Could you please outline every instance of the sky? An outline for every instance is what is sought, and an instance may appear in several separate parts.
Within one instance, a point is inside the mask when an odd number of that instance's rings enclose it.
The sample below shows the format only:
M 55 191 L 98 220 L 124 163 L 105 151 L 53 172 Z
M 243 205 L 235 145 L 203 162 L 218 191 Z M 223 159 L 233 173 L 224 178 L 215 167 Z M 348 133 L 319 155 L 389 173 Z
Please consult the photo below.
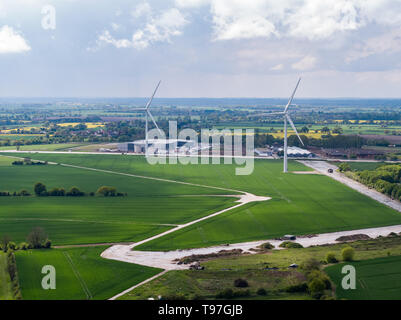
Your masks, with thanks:
M 401 98 L 401 0 L 160 0 L 135 1 L 131 0 L 0 0 L 0 97 L 142 97 L 150 95 L 158 81 L 162 80 L 158 96 L 165 97 L 285 97 L 290 95 L 299 76 L 303 78 L 296 96 L 317 98 L 354 97 L 368 98 L 381 97 Z

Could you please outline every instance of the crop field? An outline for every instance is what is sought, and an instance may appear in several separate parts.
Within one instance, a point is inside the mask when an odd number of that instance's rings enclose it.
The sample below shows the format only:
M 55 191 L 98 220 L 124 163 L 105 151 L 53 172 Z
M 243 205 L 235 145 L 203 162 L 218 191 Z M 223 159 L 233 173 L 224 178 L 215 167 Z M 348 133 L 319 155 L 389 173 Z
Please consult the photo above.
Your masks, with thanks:
M 0 251 L 0 301 L 3 300 L 12 300 L 13 298 L 12 287 L 10 277 L 7 271 L 7 261 L 6 254 Z
M 188 222 L 232 205 L 236 198 L 205 196 L 201 195 L 218 195 L 227 194 L 227 191 L 151 180 L 55 165 L 37 166 L 11 166 L 11 158 L 0 156 L 0 191 L 7 191 L 12 192 L 27 189 L 32 195 L 34 184 L 39 181 L 47 186 L 48 190 L 54 187 L 62 187 L 67 190 L 75 185 L 85 192 L 94 192 L 102 185 L 115 186 L 118 191 L 128 194 L 123 197 L 38 197 L 34 196 L 24 197 L 0 197 L 0 235 L 7 234 L 14 241 L 19 242 L 24 241 L 31 229 L 35 227 L 42 227 L 46 232 L 55 245 L 132 241 L 137 241 L 170 229 L 173 225 Z
M 76 148 L 84 146 L 88 145 L 87 144 L 79 143 L 62 143 L 60 144 L 50 144 L 30 145 L 26 145 L 20 146 L 19 150 L 22 151 L 62 151 L 67 150 L 71 148 Z M 0 150 L 16 150 L 17 146 L 1 146 Z
M 67 300 L 104 299 L 110 298 L 116 294 L 160 272 L 160 269 L 146 267 L 128 263 L 103 259 L 99 255 L 107 247 L 87 247 L 85 248 L 50 249 L 18 251 L 16 255 L 18 269 L 21 289 L 23 299 L 28 300 L 54 300 L 63 299 Z M 56 271 L 56 290 L 44 290 L 41 286 L 41 281 L 44 276 L 41 272 L 43 265 L 51 265 L 55 267 Z
M 311 124 L 294 123 L 299 132 L 302 127 L 307 126 L 309 130 L 309 134 L 315 134 L 315 136 L 311 135 L 311 137 L 320 138 L 321 128 L 326 127 L 332 130 L 335 128 L 341 128 L 344 135 L 345 134 L 366 134 L 383 135 L 390 134 L 394 131 L 401 132 L 401 126 L 397 125 L 383 125 L 379 123 L 374 124 L 360 123 L 342 124 L 344 123 L 331 124 L 327 123 L 317 124 L 309 125 Z M 226 128 L 233 129 L 245 129 L 248 127 L 251 129 L 259 129 L 260 132 L 269 132 L 271 127 L 277 131 L 277 134 L 280 134 L 282 129 L 282 123 L 268 123 L 263 126 L 260 126 L 260 123 L 249 123 L 242 126 L 237 124 L 233 125 L 215 126 L 216 129 L 222 129 Z M 316 129 L 320 134 L 315 133 Z M 276 133 L 270 133 L 274 135 Z
M 255 160 L 255 171 L 250 176 L 235 176 L 235 165 L 149 165 L 143 157 L 133 156 L 98 155 L 42 154 L 34 154 L 33 158 L 128 173 L 165 178 L 251 192 L 259 196 L 271 196 L 272 200 L 247 205 L 227 212 L 142 245 L 138 248 L 144 250 L 169 250 L 183 248 L 203 247 L 223 243 L 231 243 L 264 239 L 269 239 L 286 234 L 308 234 L 391 225 L 401 223 L 401 214 L 325 176 L 315 175 L 282 174 L 282 160 Z M 309 170 L 298 162 L 289 162 L 289 169 L 296 171 Z M 174 187 L 169 189 L 176 193 Z
M 40 137 L 45 135 L 37 134 L 0 134 L 0 140 L 31 140 Z
M 344 275 L 340 272 L 344 264 L 341 264 L 328 267 L 325 270 L 330 276 L 336 286 L 336 292 L 337 298 L 353 299 L 360 300 L 397 300 L 401 299 L 401 256 L 380 258 L 348 263 L 354 266 L 356 271 L 356 290 L 342 290 L 341 281 Z

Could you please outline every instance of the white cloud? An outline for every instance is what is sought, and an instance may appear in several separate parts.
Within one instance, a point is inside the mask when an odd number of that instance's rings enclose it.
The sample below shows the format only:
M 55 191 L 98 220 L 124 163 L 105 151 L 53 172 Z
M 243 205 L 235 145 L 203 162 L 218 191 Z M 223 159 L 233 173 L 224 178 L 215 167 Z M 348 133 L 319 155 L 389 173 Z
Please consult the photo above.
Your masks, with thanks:
M 186 8 L 193 8 L 200 7 L 205 5 L 210 4 L 211 1 L 209 0 L 175 0 L 175 3 L 177 7 Z
M 343 0 L 338 0 L 334 1 L 330 0 L 311 0 L 303 2 L 304 4 L 296 10 L 288 15 L 287 19 L 282 22 L 288 26 L 288 36 L 303 38 L 307 38 L 311 40 L 316 40 L 328 38 L 337 32 L 355 30 L 364 25 L 364 23 L 358 13 L 357 1 Z
M 171 42 L 171 38 L 174 36 L 178 36 L 182 34 L 182 29 L 188 22 L 177 8 L 172 8 L 164 11 L 158 16 L 151 15 L 147 17 L 147 21 L 143 27 L 136 30 L 130 39 L 122 38 L 124 39 L 115 39 L 107 29 L 98 37 L 97 42 L 98 47 L 103 43 L 110 44 L 118 48 L 129 48 L 131 47 L 139 50 L 144 49 L 153 43 L 160 42 Z M 142 9 L 136 12 L 138 14 L 150 14 L 151 9 L 143 11 Z
M 136 6 L 134 10 L 133 10 L 131 14 L 134 18 L 138 18 L 142 16 L 148 16 L 152 13 L 152 9 L 149 3 L 145 2 Z
M 274 66 L 271 68 L 269 69 L 273 71 L 278 71 L 283 69 L 284 67 L 284 65 L 283 64 L 279 64 L 275 66 Z
M 307 70 L 312 69 L 316 64 L 317 59 L 313 56 L 307 55 L 309 56 L 305 56 L 304 58 L 297 62 L 292 64 L 292 68 L 296 70 L 304 71 Z
M 0 53 L 19 53 L 29 51 L 31 50 L 31 48 L 21 34 L 13 29 L 13 28 L 5 24 L 0 30 Z
M 347 62 L 351 62 L 359 59 L 368 57 L 372 55 L 385 53 L 388 54 L 399 52 L 401 51 L 401 28 L 393 30 L 386 34 L 371 38 L 366 40 L 361 44 L 357 44 L 349 53 L 346 59 Z
M 212 17 L 214 32 L 213 40 L 247 39 L 263 37 L 268 38 L 273 36 L 284 38 L 308 39 L 312 41 L 326 39 L 338 33 L 355 31 L 365 26 L 369 23 L 374 23 L 386 26 L 401 26 L 401 0 L 279 0 L 254 0 L 250 1 L 238 0 L 174 0 L 177 6 L 188 9 L 209 5 Z
M 273 34 L 277 34 L 275 26 L 269 17 L 268 10 L 269 8 L 268 1 L 258 0 L 251 1 L 253 2 L 238 0 L 221 0 L 217 1 L 213 0 L 211 6 L 211 12 L 213 17 L 214 29 L 214 40 L 247 39 L 261 37 L 268 37 Z
M 120 29 L 121 27 L 122 26 L 118 24 L 113 22 L 112 24 L 111 22 L 111 26 L 114 31 L 116 31 Z

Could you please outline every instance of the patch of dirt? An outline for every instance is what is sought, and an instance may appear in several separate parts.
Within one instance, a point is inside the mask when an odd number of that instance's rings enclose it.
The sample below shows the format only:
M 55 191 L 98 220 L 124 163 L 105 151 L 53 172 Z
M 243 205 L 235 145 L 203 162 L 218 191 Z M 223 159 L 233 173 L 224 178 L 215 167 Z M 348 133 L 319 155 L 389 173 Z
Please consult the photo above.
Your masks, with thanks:
M 208 259 L 222 257 L 239 255 L 244 254 L 242 249 L 234 249 L 232 250 L 221 250 L 217 252 L 208 254 L 204 254 L 192 255 L 184 257 L 179 259 L 176 259 L 173 261 L 180 265 L 183 264 L 192 264 L 190 263 L 206 260 Z
M 350 241 L 365 240 L 372 239 L 372 238 L 365 234 L 356 234 L 354 235 L 342 236 L 336 239 L 336 241 L 343 242 Z
M 319 236 L 315 234 L 306 234 L 308 235 L 302 235 L 296 237 L 301 239 L 304 238 L 313 238 Z
M 321 173 L 317 171 L 293 171 L 290 173 L 299 174 L 310 174 L 321 175 Z

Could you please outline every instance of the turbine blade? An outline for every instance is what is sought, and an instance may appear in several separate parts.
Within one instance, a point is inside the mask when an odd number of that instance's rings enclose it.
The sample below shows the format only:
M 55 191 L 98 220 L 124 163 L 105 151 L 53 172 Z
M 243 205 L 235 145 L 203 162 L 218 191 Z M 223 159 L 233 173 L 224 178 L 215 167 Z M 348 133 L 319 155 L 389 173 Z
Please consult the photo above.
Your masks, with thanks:
M 304 144 L 298 133 L 296 128 L 293 122 L 287 113 L 286 117 L 292 128 L 295 132 L 298 138 L 302 145 L 304 145 Z
M 159 131 L 160 133 L 161 131 L 156 122 L 153 116 L 150 112 L 149 110 L 146 111 L 147 113 L 150 117 L 153 123 Z
M 148 109 L 150 106 L 157 91 L 160 85 L 161 81 L 162 80 L 160 80 L 157 85 L 151 97 L 146 105 L 145 109 Z
M 298 87 L 301 80 L 301 78 L 299 78 L 295 88 L 285 108 L 284 112 L 287 112 L 288 109 L 291 104 L 293 99 Z

